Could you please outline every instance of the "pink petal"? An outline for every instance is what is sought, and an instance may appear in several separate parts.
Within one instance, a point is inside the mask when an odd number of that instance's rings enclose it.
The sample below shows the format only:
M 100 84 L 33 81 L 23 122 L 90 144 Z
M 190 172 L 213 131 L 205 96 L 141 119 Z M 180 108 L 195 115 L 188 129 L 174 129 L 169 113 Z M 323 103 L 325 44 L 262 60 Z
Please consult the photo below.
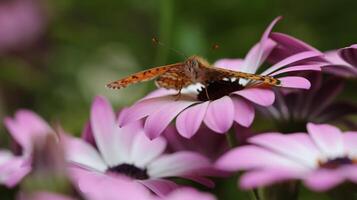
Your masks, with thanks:
M 22 157 L 13 157 L 13 158 L 9 160 L 1 165 L 0 166 L 0 182 L 11 188 L 15 186 L 31 171 L 31 167 L 25 163 L 30 162 Z
M 345 180 L 344 176 L 341 176 L 339 170 L 334 170 L 320 169 L 308 175 L 304 180 L 305 185 L 312 190 L 321 192 L 326 191 L 337 185 L 341 183 Z
M 286 58 L 283 60 L 270 67 L 262 73 L 260 74 L 263 75 L 269 75 L 274 72 L 282 68 L 283 67 L 293 63 L 299 61 L 309 58 L 320 56 L 322 55 L 322 53 L 314 51 L 306 51 L 304 52 L 298 53 Z
M 344 151 L 343 140 L 342 132 L 337 128 L 333 126 L 325 124 L 320 125 L 311 123 L 308 123 L 307 128 L 309 133 L 311 137 L 314 142 L 324 155 L 328 158 L 335 158 L 344 155 Z
M 263 34 L 259 43 L 256 45 L 250 50 L 245 58 L 245 64 L 243 69 L 242 67 L 242 71 L 246 72 L 255 73 L 260 65 L 263 63 L 266 58 L 270 53 L 275 45 L 275 44 L 276 43 L 269 39 L 269 36 L 272 30 L 275 25 L 282 17 L 278 16 L 280 17 L 275 18 L 269 25 Z
M 14 119 L 8 118 L 10 117 L 5 118 L 4 123 L 6 127 L 9 131 L 12 137 L 20 144 L 23 149 L 24 147 L 24 151 L 31 151 L 32 142 L 33 138 L 37 136 L 41 136 L 45 134 L 53 133 L 54 132 L 49 126 L 40 116 L 33 112 L 29 110 L 20 110 L 16 112 Z
M 77 169 L 71 169 L 72 174 L 76 177 L 75 180 L 78 184 L 80 191 L 89 199 L 102 200 L 100 199 L 111 200 L 142 200 L 151 199 L 152 197 L 149 190 L 148 190 L 140 184 L 126 177 L 115 174 L 110 175 L 93 172 L 91 172 L 76 168 Z
M 105 162 L 111 166 L 116 165 L 124 159 L 119 155 L 123 155 L 114 152 L 123 152 L 123 148 L 120 144 L 121 140 L 119 138 L 120 130 L 116 122 L 115 114 L 109 102 L 103 97 L 97 96 L 94 101 L 92 105 L 90 116 L 90 120 L 91 126 L 96 143 L 97 146 Z
M 217 60 L 213 65 L 213 66 L 225 69 L 233 70 L 237 71 L 241 71 L 241 69 L 243 65 L 244 60 L 240 59 L 219 59 L 221 60 Z
M 274 32 L 275 33 L 271 33 L 270 37 L 275 41 L 279 43 L 279 45 L 282 45 L 289 48 L 290 49 L 294 52 L 296 53 L 298 52 L 311 51 L 315 51 L 319 52 L 317 49 L 306 43 L 298 39 L 288 35 L 282 33 Z
M 241 125 L 245 127 L 249 127 L 252 123 L 254 119 L 255 115 L 255 110 L 251 103 L 246 100 L 240 98 L 234 97 L 232 99 L 233 101 L 235 113 L 234 120 Z
M 61 138 L 63 143 L 65 147 L 65 154 L 66 160 L 87 168 L 103 172 L 105 172 L 108 167 L 101 157 L 97 150 L 94 147 L 82 140 L 71 136 L 66 135 L 62 135 Z
M 353 131 L 349 132 L 345 132 L 342 137 L 343 137 L 344 149 L 345 153 L 346 151 L 350 157 L 352 157 L 357 158 L 357 132 L 352 132 Z
M 12 152 L 8 150 L 0 150 L 0 166 L 4 163 L 5 163 L 13 158 L 14 156 Z
M 321 71 L 322 64 L 314 64 L 310 65 L 301 65 L 289 67 L 279 70 L 276 71 L 269 75 L 272 76 L 278 75 L 280 74 L 289 72 L 300 71 L 308 71 L 306 70 L 315 71 Z
M 212 195 L 208 193 L 200 192 L 192 188 L 179 188 L 170 193 L 169 195 L 165 197 L 165 200 L 216 200 L 216 198 Z
M 189 175 L 198 170 L 208 168 L 211 166 L 209 160 L 201 155 L 197 153 L 185 151 L 182 151 L 175 153 L 161 156 L 154 161 L 147 167 L 149 176 L 152 177 L 158 178 L 165 177 L 169 177 L 185 175 Z
M 150 115 L 159 109 L 171 103 L 175 100 L 173 96 L 161 96 L 163 97 L 158 97 L 145 99 L 138 102 L 129 108 L 125 110 L 125 112 L 119 117 L 118 122 L 120 126 L 122 126 L 127 125 L 127 124 L 138 120 Z
M 275 99 L 275 95 L 273 91 L 269 89 L 261 88 L 245 88 L 245 89 L 238 91 L 232 93 L 235 94 L 236 94 L 241 96 L 245 98 L 250 101 L 262 106 L 269 106 L 273 104 Z
M 141 133 L 136 135 L 133 142 L 131 156 L 131 162 L 129 163 L 133 163 L 136 167 L 145 168 L 148 163 L 149 163 L 163 153 L 166 147 L 167 142 L 164 138 L 160 137 L 156 138 L 155 140 L 151 140 L 147 138 L 143 131 Z
M 37 192 L 33 193 L 20 193 L 16 200 L 76 200 L 76 199 L 71 197 L 60 194 L 47 192 Z
M 280 78 L 279 79 L 281 83 L 281 87 L 292 88 L 305 89 L 309 89 L 311 86 L 311 84 L 308 79 L 302 77 L 294 76 L 289 76 Z
M 144 185 L 160 197 L 165 197 L 170 193 L 178 188 L 178 185 L 175 183 L 169 180 L 161 179 L 150 179 L 146 180 L 143 180 L 137 181 Z
M 261 170 L 257 171 L 247 172 L 243 174 L 240 180 L 240 186 L 245 189 L 248 189 L 272 185 L 276 183 L 280 183 L 288 180 L 300 178 L 301 174 L 300 172 L 285 170 L 275 169 L 273 170 Z
M 320 154 L 318 150 L 314 145 L 311 139 L 307 134 L 303 133 L 297 133 L 293 134 L 285 135 L 278 133 L 265 133 L 253 137 L 249 139 L 249 142 L 266 148 L 285 156 L 302 164 L 308 167 L 312 168 L 316 166 L 316 161 L 319 157 Z
M 212 188 L 216 185 L 215 184 L 211 179 L 200 176 L 192 175 L 182 175 L 184 176 L 180 176 L 186 179 L 194 181 L 203 185 L 207 187 Z
M 153 139 L 159 136 L 174 118 L 181 112 L 186 108 L 195 103 L 196 102 L 183 100 L 179 100 L 177 101 L 172 101 L 163 106 L 159 108 L 155 112 L 148 116 L 145 122 L 144 128 L 145 130 L 145 134 L 151 139 Z
M 216 163 L 216 167 L 223 170 L 232 171 L 252 169 L 258 168 L 273 169 L 280 169 L 303 170 L 307 169 L 300 163 L 268 150 L 255 146 L 244 146 L 237 148 L 233 149 L 224 154 Z
M 232 125 L 233 124 L 234 112 L 234 106 L 232 101 L 230 97 L 226 96 L 225 96 L 221 98 L 213 101 L 209 103 L 204 120 L 205 124 L 211 129 L 216 132 L 220 133 L 224 133 L 228 131 Z
M 180 135 L 181 135 L 186 138 L 191 138 L 198 130 L 201 124 L 206 113 L 207 108 L 209 104 L 209 101 L 201 103 L 200 103 L 186 109 L 181 113 L 179 115 L 176 120 L 176 127 Z

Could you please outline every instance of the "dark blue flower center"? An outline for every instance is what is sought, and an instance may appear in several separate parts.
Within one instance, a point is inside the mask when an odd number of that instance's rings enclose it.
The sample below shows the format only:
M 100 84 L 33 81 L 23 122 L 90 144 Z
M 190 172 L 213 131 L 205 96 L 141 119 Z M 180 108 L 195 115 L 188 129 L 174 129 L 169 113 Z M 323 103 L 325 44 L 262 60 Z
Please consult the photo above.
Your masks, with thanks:
M 238 80 L 233 80 L 235 81 L 229 80 L 217 80 L 219 81 L 215 81 L 208 83 L 207 87 L 203 87 L 200 89 L 198 91 L 197 99 L 201 101 L 204 101 L 215 100 L 228 95 L 233 92 L 244 89 L 244 86 L 241 85 Z
M 319 162 L 319 166 L 322 168 L 329 169 L 335 169 L 343 165 L 350 165 L 355 163 L 356 164 L 357 162 L 347 157 L 340 157 L 338 158 L 330 159 L 325 162 Z
M 108 169 L 107 171 L 110 172 L 122 174 L 124 174 L 135 179 L 139 179 L 141 180 L 148 179 L 149 177 L 146 169 L 142 169 L 130 164 L 122 164 L 117 166 L 109 168 Z

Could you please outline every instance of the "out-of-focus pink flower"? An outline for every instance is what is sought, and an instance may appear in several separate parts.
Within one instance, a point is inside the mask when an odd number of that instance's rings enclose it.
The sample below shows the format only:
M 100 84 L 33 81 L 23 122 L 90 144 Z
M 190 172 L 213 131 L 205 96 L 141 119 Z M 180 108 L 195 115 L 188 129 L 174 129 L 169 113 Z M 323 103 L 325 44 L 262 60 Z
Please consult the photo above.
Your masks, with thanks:
M 304 61 L 311 64 L 316 63 L 323 64 L 322 70 L 325 72 L 331 73 L 335 75 L 346 77 L 353 77 L 357 76 L 357 52 L 357 45 L 352 45 L 352 46 L 341 49 L 324 52 L 324 56 L 311 58 Z M 276 32 L 270 34 L 270 38 L 277 43 L 277 44 L 267 59 L 270 63 L 275 63 L 292 55 L 303 52 L 308 51 L 312 51 L 323 54 L 319 50 L 300 40 L 291 36 L 281 33 L 274 33 Z
M 320 123 L 327 123 L 333 120 L 335 121 L 342 122 L 346 121 L 346 116 L 356 114 L 357 112 L 357 104 L 353 104 L 352 102 L 341 101 L 335 101 L 336 97 L 340 94 L 344 87 L 344 83 L 343 78 L 335 76 L 326 77 L 319 73 L 309 73 L 308 77 L 312 84 L 311 90 L 305 91 L 293 91 L 286 92 L 280 91 L 276 91 L 276 100 L 272 106 L 265 108 L 258 108 L 267 118 L 272 119 L 280 129 L 280 131 L 285 131 L 292 132 L 305 130 L 306 124 L 307 122 Z
M 31 111 L 27 110 L 21 110 L 17 111 L 14 118 L 7 117 L 4 121 L 6 127 L 17 145 L 21 148 L 19 152 L 12 153 L 11 151 L 5 150 L 0 150 L 0 182 L 8 187 L 12 187 L 19 183 L 24 176 L 28 174 L 31 170 L 31 163 L 33 147 L 33 141 L 35 138 L 43 136 L 47 134 L 53 134 L 54 132 L 48 124 L 39 116 L 35 113 Z
M 140 183 L 146 186 L 156 193 L 161 196 L 167 193 L 172 189 L 176 187 L 175 183 L 163 178 L 170 177 L 181 177 L 193 180 L 207 185 L 212 186 L 213 182 L 203 177 L 203 174 L 210 172 L 211 164 L 209 160 L 203 156 L 195 152 L 183 151 L 170 154 L 163 154 L 167 144 L 166 140 L 162 136 L 154 140 L 150 140 L 144 135 L 144 130 L 140 122 L 131 124 L 121 128 L 118 125 L 117 120 L 109 102 L 102 97 L 97 97 L 93 103 L 90 116 L 90 130 L 95 141 L 96 147 L 81 139 L 74 138 L 69 136 L 64 136 L 64 142 L 66 146 L 66 151 L 67 159 L 71 162 L 82 168 L 81 170 L 91 171 L 93 173 L 99 173 L 103 178 L 107 178 L 111 180 L 119 174 L 128 176 Z M 103 192 L 95 188 L 87 188 L 86 190 L 95 190 L 98 192 Z M 92 186 L 97 187 L 96 182 Z
M 203 122 L 211 129 L 218 133 L 226 133 L 230 128 L 234 121 L 245 127 L 249 127 L 253 122 L 255 114 L 253 104 L 257 104 L 261 106 L 270 106 L 274 101 L 274 92 L 269 87 L 257 87 L 255 83 L 242 79 L 237 80 L 223 80 L 210 83 L 205 89 L 200 86 L 194 85 L 183 90 L 179 100 L 172 96 L 176 91 L 161 89 L 155 91 L 126 110 L 125 110 L 118 123 L 122 126 L 135 121 L 146 117 L 144 128 L 147 135 L 150 139 L 157 138 L 176 116 L 176 127 L 179 133 L 186 138 L 191 138 L 197 131 Z M 253 46 L 244 59 L 224 59 L 217 61 L 214 65 L 218 67 L 234 70 L 252 73 L 256 73 L 276 44 L 271 40 L 268 37 L 273 27 L 280 18 L 276 18 L 268 27 L 265 31 L 259 43 Z M 282 60 L 261 73 L 262 75 L 279 76 L 284 73 L 303 70 L 320 70 L 320 64 L 298 65 L 292 65 L 295 63 L 310 58 L 319 57 L 321 53 L 314 51 L 305 51 L 291 56 Z M 306 89 L 310 88 L 310 82 L 305 78 L 293 76 L 280 77 L 281 87 Z M 206 94 L 206 89 L 209 97 L 209 99 Z
M 310 123 L 307 125 L 308 133 L 297 133 L 286 135 L 279 133 L 266 133 L 250 138 L 249 141 L 253 145 L 244 146 L 233 149 L 221 157 L 216 163 L 219 168 L 231 171 L 242 170 L 249 170 L 240 178 L 240 185 L 244 188 L 251 188 L 269 185 L 275 183 L 293 179 L 301 179 L 308 188 L 317 191 L 326 191 L 345 181 L 349 181 L 357 183 L 357 132 L 347 132 L 343 133 L 337 128 L 333 126 L 325 124 L 319 125 Z
M 45 16 L 40 7 L 40 0 L 13 0 L 11 1 L 1 1 L 0 4 L 0 53 L 21 49 L 30 45 L 36 41 L 39 37 L 43 33 L 46 22 Z
M 215 200 L 216 198 L 212 195 L 211 194 L 198 191 L 192 188 L 184 187 L 186 188 L 179 188 L 175 190 L 162 199 L 163 200 Z M 159 200 L 158 198 L 157 200 Z

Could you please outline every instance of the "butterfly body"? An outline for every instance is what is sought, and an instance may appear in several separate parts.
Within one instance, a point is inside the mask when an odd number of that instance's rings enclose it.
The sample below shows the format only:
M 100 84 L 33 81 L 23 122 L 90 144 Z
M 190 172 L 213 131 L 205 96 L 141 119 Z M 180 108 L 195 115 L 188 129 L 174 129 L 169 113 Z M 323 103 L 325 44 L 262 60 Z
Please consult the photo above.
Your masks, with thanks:
M 180 90 L 192 84 L 199 83 L 206 85 L 210 82 L 224 79 L 225 78 L 242 78 L 257 81 L 264 83 L 268 85 L 279 85 L 280 81 L 273 77 L 269 76 L 265 76 L 241 72 L 220 68 L 215 67 L 210 65 L 206 60 L 198 56 L 193 56 L 184 61 L 184 62 L 152 68 L 147 70 L 136 73 L 108 84 L 107 83 L 107 87 L 115 89 L 123 88 L 129 85 L 149 80 L 156 79 L 156 85 L 163 88 L 170 89 Z

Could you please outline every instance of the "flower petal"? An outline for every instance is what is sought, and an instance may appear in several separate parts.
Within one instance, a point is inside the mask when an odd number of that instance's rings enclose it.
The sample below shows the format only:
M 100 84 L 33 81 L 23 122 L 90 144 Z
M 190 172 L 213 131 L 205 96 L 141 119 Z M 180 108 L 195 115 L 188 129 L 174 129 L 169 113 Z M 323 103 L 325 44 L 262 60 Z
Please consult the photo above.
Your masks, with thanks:
M 145 122 L 144 128 L 145 130 L 145 134 L 151 139 L 153 139 L 159 136 L 174 118 L 182 111 L 186 108 L 195 103 L 194 101 L 180 100 L 176 101 L 172 101 L 169 103 L 161 107 L 155 112 L 148 116 Z
M 291 180 L 292 179 L 296 179 L 300 177 L 302 173 L 297 171 L 289 170 L 274 169 L 270 169 L 268 170 L 263 170 L 247 172 L 242 175 L 240 181 L 240 186 L 245 189 L 250 189 L 265 186 L 271 185 L 275 183 L 280 183 L 283 181 Z
M 209 103 L 204 120 L 205 124 L 211 129 L 216 132 L 220 133 L 224 133 L 228 131 L 232 125 L 233 124 L 234 114 L 234 106 L 232 101 L 230 97 L 226 96 L 225 96 L 221 98 L 213 101 Z
M 221 68 L 226 69 L 237 71 L 241 71 L 241 69 L 243 65 L 244 60 L 242 59 L 219 59 L 221 60 L 217 60 L 213 65 L 213 66 Z
M 101 172 L 105 172 L 106 171 L 108 167 L 107 166 L 96 149 L 88 143 L 81 139 L 75 138 L 71 136 L 66 135 L 62 135 L 61 137 L 62 141 L 65 146 L 65 156 L 67 161 L 80 165 L 80 166 L 96 170 Z
M 344 151 L 343 140 L 342 132 L 337 128 L 333 126 L 325 124 L 318 125 L 318 124 L 309 123 L 307 126 L 308 131 L 312 139 L 317 146 L 326 157 L 327 158 L 334 158 L 339 157 L 344 155 Z
M 125 112 L 120 116 L 118 120 L 119 126 L 123 126 L 143 118 L 151 114 L 174 101 L 174 97 L 172 96 L 162 96 L 160 97 L 150 98 L 142 100 L 138 102 L 129 108 L 125 110 Z
M 289 72 L 300 71 L 321 71 L 322 64 L 313 64 L 309 65 L 300 65 L 289 67 L 279 70 L 276 71 L 269 75 L 272 76 L 278 75 L 280 74 Z
M 239 95 L 250 101 L 262 106 L 269 106 L 273 104 L 275 99 L 275 95 L 273 91 L 271 89 L 259 88 L 245 88 L 245 89 L 231 93 L 234 94 Z
M 147 180 L 141 180 L 137 181 L 144 185 L 160 197 L 165 197 L 170 193 L 175 190 L 179 187 L 177 184 L 172 181 L 163 179 L 149 179 Z
M 201 103 L 200 103 L 186 109 L 181 113 L 179 115 L 176 120 L 176 127 L 180 135 L 186 138 L 191 138 L 198 130 L 203 120 L 206 113 L 207 108 L 209 104 L 209 101 Z
M 53 133 L 54 132 L 49 126 L 46 121 L 43 120 L 40 116 L 33 112 L 29 110 L 20 110 L 16 112 L 14 119 L 8 117 L 4 119 L 4 123 L 6 127 L 9 131 L 12 137 L 20 144 L 23 149 L 24 147 L 25 154 L 30 152 L 32 147 L 32 141 L 34 137 L 41 136 L 45 134 Z
M 252 169 L 258 168 L 269 169 L 280 169 L 303 170 L 307 169 L 301 163 L 297 162 L 268 150 L 255 146 L 249 145 L 251 146 L 245 146 L 233 149 L 224 154 L 216 163 L 216 167 L 223 170 L 232 171 Z
M 29 165 L 24 164 L 30 161 L 22 157 L 14 157 L 1 165 L 0 166 L 0 183 L 2 183 L 11 188 L 17 185 L 23 178 L 25 176 L 31 171 L 31 166 Z
M 298 53 L 288 57 L 284 59 L 270 67 L 262 73 L 260 74 L 263 75 L 269 75 L 274 72 L 280 69 L 285 66 L 289 65 L 295 62 L 304 60 L 310 58 L 321 56 L 323 55 L 322 53 L 314 51 L 307 51 L 299 53 Z
M 199 154 L 192 152 L 184 151 L 175 153 L 161 156 L 155 160 L 147 167 L 149 176 L 152 177 L 159 178 L 164 177 L 168 177 L 185 175 L 189 175 L 195 171 L 206 168 L 210 168 L 210 163 L 208 159 Z
M 200 192 L 192 188 L 179 188 L 169 194 L 165 199 L 166 200 L 216 200 L 216 198 L 212 195 L 208 193 Z
M 97 96 L 94 101 L 92 105 L 90 116 L 90 120 L 91 126 L 96 143 L 97 146 L 103 158 L 108 165 L 111 166 L 117 165 L 118 163 L 122 162 L 123 158 L 117 152 L 123 152 L 124 150 L 120 143 L 121 141 L 119 137 L 121 133 L 120 129 L 116 121 L 115 114 L 109 102 L 103 97 Z
M 311 84 L 308 79 L 302 77 L 294 76 L 289 76 L 285 77 L 279 78 L 281 87 L 292 88 L 305 89 L 309 89 L 311 86 Z
M 341 183 L 345 180 L 344 176 L 341 176 L 339 170 L 332 170 L 320 169 L 308 175 L 304 180 L 305 185 L 311 189 L 315 191 L 317 191 L 321 192 L 326 191 L 337 185 Z
M 344 149 L 346 150 L 344 150 L 349 156 L 353 158 L 357 158 L 357 132 L 355 131 L 351 131 L 349 132 L 345 132 L 342 137 L 343 137 Z
M 140 132 L 142 133 L 138 133 L 134 139 L 132 147 L 131 158 L 131 163 L 132 163 L 137 167 L 142 168 L 146 168 L 146 165 L 152 161 L 154 159 L 164 152 L 167 143 L 165 139 L 161 137 L 159 137 L 154 140 L 150 140 L 144 133 L 144 131 Z
M 316 165 L 316 161 L 319 157 L 320 152 L 318 150 L 315 146 L 311 139 L 307 134 L 303 133 L 297 133 L 285 135 L 278 133 L 265 133 L 253 137 L 249 139 L 249 142 L 266 148 L 285 156 L 302 164 L 313 169 Z
M 235 112 L 234 119 L 236 122 L 245 127 L 249 127 L 252 123 L 254 119 L 255 115 L 255 110 L 251 103 L 244 99 L 236 97 L 232 97 Z
M 352 46 L 344 48 L 340 50 L 339 51 L 338 53 L 341 57 L 342 58 L 347 62 L 352 65 L 352 66 L 357 67 L 357 45 L 352 45 Z

